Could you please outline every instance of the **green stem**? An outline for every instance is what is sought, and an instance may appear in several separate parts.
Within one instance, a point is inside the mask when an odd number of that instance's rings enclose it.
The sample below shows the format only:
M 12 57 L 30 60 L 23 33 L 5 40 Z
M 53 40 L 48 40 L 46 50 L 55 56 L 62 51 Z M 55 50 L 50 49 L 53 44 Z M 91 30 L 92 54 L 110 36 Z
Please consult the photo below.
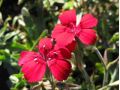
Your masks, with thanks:
M 105 70 L 103 80 L 103 86 L 107 84 L 108 82 L 108 71 L 105 64 L 104 60 L 101 54 L 97 48 L 95 46 L 94 49 L 100 60 Z
M 88 74 L 85 69 L 83 65 L 83 61 L 82 63 L 81 58 L 79 54 L 75 53 L 76 63 L 78 68 L 82 74 L 82 76 L 83 76 L 85 80 L 87 85 L 85 86 L 88 86 L 87 90 L 90 90 L 92 82 L 91 81 Z M 92 90 L 94 90 L 93 88 Z
M 32 51 L 38 43 L 41 38 L 45 36 L 46 36 L 48 31 L 46 30 L 44 30 L 40 35 L 33 45 L 30 50 Z
M 51 73 L 51 78 L 52 90 L 55 90 L 56 87 L 54 79 Z
M 111 78 L 110 83 L 114 83 L 113 82 L 116 78 L 116 77 L 118 74 L 119 65 L 117 63 L 117 65 Z M 106 90 L 110 90 L 112 88 L 110 87 Z
M 88 86 L 87 90 L 92 90 L 90 89 L 95 90 L 94 84 L 93 83 L 90 79 L 88 74 L 83 65 L 84 65 L 83 60 L 83 47 L 82 47 L 80 42 L 78 38 L 76 38 L 76 40 L 78 44 L 77 48 L 75 52 L 75 55 L 76 63 L 78 67 L 78 69 L 82 72 L 84 79 L 85 77 L 85 80 L 88 85 Z
M 103 86 L 105 86 L 108 82 L 108 71 L 105 71 L 104 73 L 103 82 Z
M 105 69 L 105 71 L 106 69 L 107 71 L 106 66 L 104 62 L 104 60 L 101 54 L 97 48 L 95 46 L 94 49 L 96 53 L 101 61 L 101 62 L 103 65 Z
M 115 86 L 118 86 L 119 84 L 119 80 L 116 81 L 105 86 L 97 90 L 107 90 L 107 88 Z
M 117 65 L 115 70 L 114 71 L 114 72 L 111 78 L 110 83 L 111 83 L 115 80 L 116 76 L 117 74 L 118 76 L 118 67 L 120 66 Z
M 52 90 L 55 90 L 56 84 L 53 77 L 51 72 L 50 71 L 48 67 L 47 66 L 46 76 L 49 81 L 51 85 Z
M 48 76 L 50 84 L 51 84 L 52 90 L 55 90 L 55 86 L 56 87 L 54 79 L 51 73 L 52 72 L 49 72 L 49 76 Z
M 107 86 L 109 85 L 105 86 L 97 90 L 104 90 L 110 86 Z
M 118 55 L 117 59 L 116 59 L 111 62 L 109 62 L 106 68 L 108 69 L 106 70 L 109 70 L 111 66 L 118 62 L 119 61 L 119 57 Z
M 82 58 L 82 56 L 81 58 L 79 54 L 76 54 L 76 60 L 78 68 L 82 73 L 84 78 L 85 78 L 85 79 L 88 84 L 90 81 L 89 76 L 86 71 L 83 65 Z

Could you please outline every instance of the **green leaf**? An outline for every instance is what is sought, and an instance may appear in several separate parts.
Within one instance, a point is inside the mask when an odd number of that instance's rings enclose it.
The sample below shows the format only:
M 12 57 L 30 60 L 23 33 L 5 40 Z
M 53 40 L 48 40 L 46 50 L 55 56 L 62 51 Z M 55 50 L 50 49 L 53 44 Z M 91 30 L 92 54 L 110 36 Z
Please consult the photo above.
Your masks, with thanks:
M 18 0 L 18 5 L 22 4 L 24 1 L 25 0 Z
M 23 50 L 29 50 L 29 49 L 26 44 L 21 44 L 15 41 L 14 40 L 11 46 L 13 48 L 15 48 Z
M 74 7 L 74 1 L 68 1 L 70 2 L 66 2 L 63 7 L 65 9 L 73 9 Z
M 20 82 L 15 84 L 15 86 L 16 90 L 21 90 L 19 89 L 17 88 L 23 88 L 24 87 L 26 82 L 24 81 L 26 80 L 21 80 Z
M 2 61 L 6 59 L 5 55 L 0 55 L 0 61 Z
M 114 82 L 109 84 L 109 86 L 115 86 L 119 85 L 119 80 L 118 80 Z
M 2 37 L 7 29 L 7 24 L 3 25 L 5 26 L 0 30 L 0 37 Z
M 101 74 L 103 74 L 105 70 L 102 64 L 100 63 L 96 63 L 96 65 L 95 65 L 98 70 Z
M 13 19 L 12 25 L 14 26 L 19 18 L 18 16 L 15 16 Z
M 22 79 L 23 75 L 22 73 L 17 73 L 19 74 L 14 74 L 12 75 L 18 78 L 18 79 Z
M 20 25 L 24 27 L 26 25 L 24 21 L 20 19 L 19 18 L 18 22 Z
M 10 53 L 9 49 L 0 49 L 0 54 L 9 55 L 10 55 Z
M 112 37 L 109 42 L 112 43 L 116 43 L 114 42 L 119 41 L 119 33 L 117 31 Z
M 3 0 L 0 0 L 0 8 L 2 6 Z
M 15 53 L 11 55 L 12 58 L 16 60 L 18 59 L 20 55 L 17 53 Z
M 19 80 L 15 75 L 11 75 L 9 78 L 13 84 L 15 84 L 19 82 Z
M 0 22 L 3 21 L 2 17 L 2 13 L 0 11 Z
M 5 41 L 5 42 L 9 39 L 16 35 L 18 33 L 16 32 L 11 32 L 6 34 L 4 39 Z
M 10 54 L 9 55 L 9 50 L 7 49 L 3 49 L 5 50 L 0 49 L 0 61 L 3 61 L 7 59 L 7 58 Z
M 28 8 L 24 7 L 23 7 L 21 11 L 22 15 L 25 16 L 30 16 L 30 14 Z
M 12 80 L 13 84 L 14 84 L 13 87 L 11 88 L 11 90 L 22 90 L 21 88 L 23 88 L 26 85 L 26 82 L 25 79 L 23 79 L 23 74 L 21 72 L 17 74 L 14 74 L 9 77 L 12 77 L 10 79 Z M 16 85 L 14 86 L 14 85 Z
M 15 25 L 18 20 L 19 25 L 24 26 L 25 26 L 25 21 L 24 23 L 23 16 L 21 15 L 17 16 L 15 16 L 12 23 L 13 27 Z

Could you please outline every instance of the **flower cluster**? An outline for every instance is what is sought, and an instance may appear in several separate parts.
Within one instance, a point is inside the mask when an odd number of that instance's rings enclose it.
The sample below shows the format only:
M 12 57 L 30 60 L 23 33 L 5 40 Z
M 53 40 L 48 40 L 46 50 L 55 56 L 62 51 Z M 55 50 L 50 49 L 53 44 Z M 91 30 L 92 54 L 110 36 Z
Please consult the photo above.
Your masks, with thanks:
M 92 29 L 90 29 L 96 26 L 98 21 L 97 20 L 97 19 L 90 14 L 85 14 L 81 19 L 78 25 L 76 25 L 76 14 L 75 10 L 70 10 L 68 11 L 63 12 L 60 16 L 59 14 L 59 19 L 61 23 L 56 25 L 52 33 L 52 37 L 56 39 L 57 43 L 59 43 L 61 45 L 67 45 L 75 40 L 75 37 L 78 37 L 83 44 L 88 45 L 94 44 L 96 41 L 96 32 Z
M 71 56 L 70 51 L 66 48 L 63 47 L 59 48 L 58 47 L 58 46 L 53 44 L 53 39 L 49 38 L 45 38 L 41 40 L 40 41 L 38 46 L 39 52 L 27 51 L 22 51 L 20 57 L 19 61 L 19 65 L 22 66 L 22 72 L 23 72 L 26 79 L 30 82 L 36 82 L 41 80 L 44 75 L 47 68 L 48 67 L 55 78 L 60 81 L 63 80 L 67 79 L 68 76 L 71 71 L 71 65 L 68 60 L 69 58 L 70 60 Z
M 53 75 L 55 79 L 59 81 L 66 80 L 69 75 L 71 71 L 71 65 L 69 61 L 69 60 L 71 57 L 71 52 L 73 52 L 75 48 L 77 42 L 75 41 L 75 37 L 79 38 L 82 43 L 86 45 L 90 45 L 95 43 L 96 41 L 96 32 L 92 29 L 91 28 L 95 27 L 97 24 L 97 19 L 90 14 L 85 14 L 81 19 L 79 24 L 77 26 L 76 23 L 76 14 L 75 10 L 67 10 L 69 11 L 64 11 L 63 13 L 59 15 L 59 19 L 61 23 L 56 25 L 52 33 L 51 38 L 44 38 L 39 41 L 38 48 L 38 52 L 30 51 L 23 51 L 21 52 L 18 64 L 22 67 L 22 70 L 21 70 L 24 74 L 24 76 L 27 80 L 29 82 L 36 82 L 41 81 L 44 75 L 47 70 L 50 70 Z

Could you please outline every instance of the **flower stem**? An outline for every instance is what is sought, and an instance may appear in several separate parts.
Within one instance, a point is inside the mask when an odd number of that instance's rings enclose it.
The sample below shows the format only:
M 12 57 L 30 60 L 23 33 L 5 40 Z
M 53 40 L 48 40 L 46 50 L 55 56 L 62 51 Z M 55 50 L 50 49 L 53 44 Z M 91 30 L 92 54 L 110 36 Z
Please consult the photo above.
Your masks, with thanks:
M 50 74 L 50 80 L 49 80 L 51 84 L 52 88 L 52 90 L 55 90 L 56 87 L 54 79 L 51 73 Z
M 80 56 L 78 52 L 75 52 L 75 55 L 78 68 L 82 73 L 86 81 L 86 82 L 90 82 L 89 76 L 84 68 L 81 55 Z
M 107 90 L 107 88 L 119 85 L 119 81 L 120 80 L 116 81 L 105 86 L 97 90 Z
M 112 82 L 116 79 L 116 75 L 118 75 L 119 64 L 118 66 L 118 63 L 115 69 L 111 78 L 110 83 L 114 83 Z M 110 87 L 106 90 L 110 90 L 112 88 Z
M 38 43 L 40 39 L 46 36 L 48 32 L 47 30 L 44 30 L 40 35 L 36 41 L 34 43 L 30 50 L 32 51 Z
M 95 46 L 94 49 L 96 53 L 101 61 L 101 62 L 103 65 L 105 69 L 105 71 L 106 69 L 107 71 L 106 66 L 104 62 L 104 60 L 101 54 L 97 48 Z
M 55 90 L 56 86 L 54 79 L 51 72 L 50 71 L 48 67 L 47 68 L 46 76 L 49 81 L 51 85 L 52 90 Z
M 117 65 L 111 78 L 110 83 L 111 83 L 115 80 L 116 76 L 117 74 L 118 76 L 118 71 L 119 65 Z
M 76 63 L 78 67 L 78 69 L 82 72 L 83 76 L 84 77 L 87 84 L 88 85 L 87 90 L 95 90 L 94 84 L 93 83 L 90 79 L 88 74 L 84 67 L 83 58 L 83 47 L 82 47 L 80 42 L 78 38 L 76 38 L 76 40 L 78 44 L 77 48 L 75 52 Z
M 103 58 L 101 54 L 97 48 L 95 46 L 94 49 L 100 60 L 105 70 L 104 73 L 103 82 L 103 86 L 105 86 L 108 82 L 108 71 Z

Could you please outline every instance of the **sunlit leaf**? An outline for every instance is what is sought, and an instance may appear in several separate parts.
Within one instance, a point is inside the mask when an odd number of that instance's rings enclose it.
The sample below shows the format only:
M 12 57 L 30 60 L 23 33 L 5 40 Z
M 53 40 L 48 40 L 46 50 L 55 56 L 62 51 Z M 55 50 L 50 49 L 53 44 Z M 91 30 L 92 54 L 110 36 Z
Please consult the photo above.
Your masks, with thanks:
M 13 84 L 15 84 L 19 82 L 18 78 L 16 76 L 12 75 L 9 77 L 9 78 Z
M 117 31 L 112 37 L 109 42 L 112 43 L 114 43 L 119 40 L 119 33 Z
M 30 48 L 26 48 L 28 47 L 24 44 L 21 44 L 15 41 L 14 41 L 11 46 L 13 48 L 25 50 L 28 50 Z
M 2 6 L 3 0 L 0 0 L 0 8 Z
M 70 2 L 66 2 L 63 7 L 65 9 L 73 9 L 74 7 L 74 1 L 68 1 Z
M 0 55 L 0 61 L 2 61 L 6 59 L 5 55 Z
M 98 70 L 101 74 L 103 74 L 105 70 L 102 64 L 100 63 L 96 63 L 96 65 L 95 65 Z
M 3 21 L 2 14 L 0 11 L 0 22 Z

